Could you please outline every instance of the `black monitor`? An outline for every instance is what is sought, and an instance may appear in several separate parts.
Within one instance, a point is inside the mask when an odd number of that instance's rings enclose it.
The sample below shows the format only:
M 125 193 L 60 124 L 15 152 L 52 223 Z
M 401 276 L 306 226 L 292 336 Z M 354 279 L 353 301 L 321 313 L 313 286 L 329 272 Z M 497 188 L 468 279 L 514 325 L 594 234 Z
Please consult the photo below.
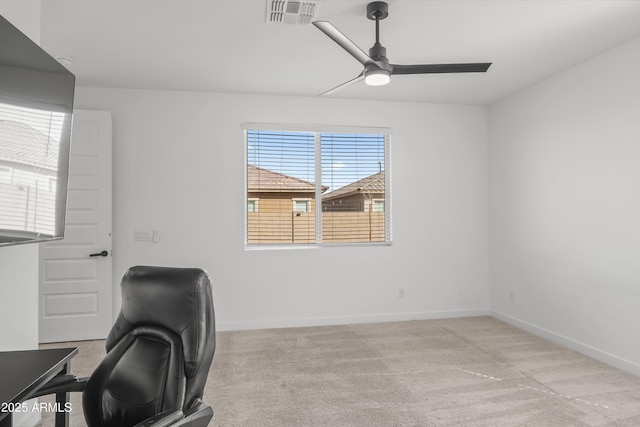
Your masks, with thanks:
M 75 82 L 75 76 L 57 61 L 4 18 L 0 15 L 0 246 L 52 240 L 64 237 L 69 165 L 69 156 Z

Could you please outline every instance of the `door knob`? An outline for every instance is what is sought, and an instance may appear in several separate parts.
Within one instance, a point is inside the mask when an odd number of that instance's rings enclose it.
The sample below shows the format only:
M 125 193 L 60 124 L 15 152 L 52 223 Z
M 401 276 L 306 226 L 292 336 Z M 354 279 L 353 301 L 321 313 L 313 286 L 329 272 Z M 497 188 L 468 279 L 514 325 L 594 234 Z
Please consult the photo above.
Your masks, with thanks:
M 91 257 L 95 257 L 99 256 L 104 257 L 108 256 L 108 251 L 104 250 L 98 253 L 94 253 L 89 255 Z

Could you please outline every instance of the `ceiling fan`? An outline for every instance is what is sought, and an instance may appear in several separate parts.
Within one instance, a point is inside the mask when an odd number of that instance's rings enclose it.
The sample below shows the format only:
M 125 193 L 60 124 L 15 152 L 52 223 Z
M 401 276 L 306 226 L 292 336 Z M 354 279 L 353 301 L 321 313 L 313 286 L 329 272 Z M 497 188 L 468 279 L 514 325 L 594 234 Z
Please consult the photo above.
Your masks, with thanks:
M 491 63 L 470 63 L 436 64 L 403 65 L 391 64 L 386 55 L 386 48 L 379 43 L 379 22 L 388 16 L 388 3 L 381 1 L 375 1 L 367 5 L 367 19 L 375 20 L 376 30 L 376 41 L 367 54 L 329 22 L 325 21 L 314 21 L 314 25 L 350 54 L 364 66 L 363 70 L 357 77 L 327 91 L 320 95 L 329 95 L 347 86 L 364 79 L 366 84 L 375 86 L 389 83 L 391 75 L 412 74 L 453 73 L 486 72 Z

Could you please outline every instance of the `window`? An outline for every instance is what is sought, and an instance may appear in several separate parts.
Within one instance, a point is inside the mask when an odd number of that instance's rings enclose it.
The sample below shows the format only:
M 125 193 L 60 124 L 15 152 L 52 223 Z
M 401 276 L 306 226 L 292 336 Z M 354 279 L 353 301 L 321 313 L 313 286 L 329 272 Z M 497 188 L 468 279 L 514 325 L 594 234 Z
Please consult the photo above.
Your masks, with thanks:
M 310 200 L 312 199 L 293 199 L 293 210 L 296 212 L 310 212 Z
M 0 166 L 0 182 L 5 183 L 11 183 L 13 179 L 12 178 L 12 168 Z
M 269 125 L 245 125 L 246 158 L 246 198 L 247 202 L 246 235 L 246 246 L 351 243 L 356 244 L 391 242 L 389 204 L 390 198 L 388 169 L 389 129 L 310 129 L 277 130 Z M 260 212 L 256 201 L 260 198 Z
M 258 199 L 248 199 L 247 204 L 247 212 L 252 213 L 258 212 Z

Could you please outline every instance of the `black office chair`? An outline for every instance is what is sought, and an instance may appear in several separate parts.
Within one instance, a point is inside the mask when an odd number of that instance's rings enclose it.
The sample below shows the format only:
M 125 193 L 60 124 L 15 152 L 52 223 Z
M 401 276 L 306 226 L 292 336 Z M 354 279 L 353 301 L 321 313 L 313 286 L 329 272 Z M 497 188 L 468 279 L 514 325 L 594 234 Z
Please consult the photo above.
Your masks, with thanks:
M 207 273 L 200 269 L 138 266 L 128 269 L 121 282 L 122 300 L 121 311 L 106 340 L 106 356 L 89 378 L 77 378 L 67 375 L 56 378 L 37 395 L 42 395 L 72 391 L 83 391 L 83 415 L 89 427 L 132 426 L 207 426 L 213 416 L 213 409 L 202 401 L 204 388 L 215 351 L 215 323 L 211 284 Z

